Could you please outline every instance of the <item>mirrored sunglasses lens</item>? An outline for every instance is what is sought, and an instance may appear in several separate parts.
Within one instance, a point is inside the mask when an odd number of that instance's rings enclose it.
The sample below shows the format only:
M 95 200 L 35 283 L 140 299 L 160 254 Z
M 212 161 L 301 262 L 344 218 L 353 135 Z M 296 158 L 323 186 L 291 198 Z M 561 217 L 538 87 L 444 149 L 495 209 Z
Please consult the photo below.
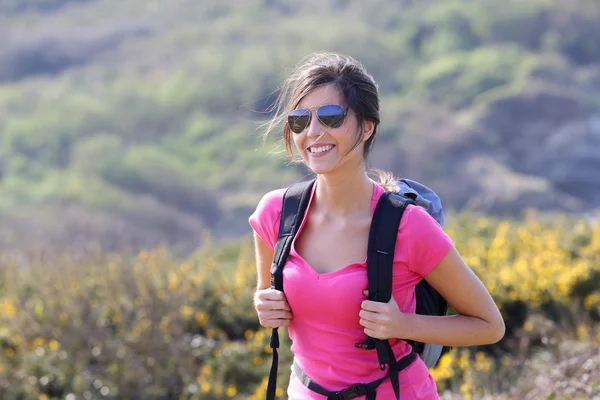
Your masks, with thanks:
M 289 114 L 288 119 L 288 123 L 292 132 L 297 133 L 301 133 L 308 125 L 310 121 L 310 113 L 306 110 L 294 110 Z
M 336 128 L 340 127 L 343 123 L 345 118 L 345 113 L 341 106 L 335 105 L 327 105 L 320 107 L 317 111 L 317 115 L 320 121 L 325 125 L 331 128 Z

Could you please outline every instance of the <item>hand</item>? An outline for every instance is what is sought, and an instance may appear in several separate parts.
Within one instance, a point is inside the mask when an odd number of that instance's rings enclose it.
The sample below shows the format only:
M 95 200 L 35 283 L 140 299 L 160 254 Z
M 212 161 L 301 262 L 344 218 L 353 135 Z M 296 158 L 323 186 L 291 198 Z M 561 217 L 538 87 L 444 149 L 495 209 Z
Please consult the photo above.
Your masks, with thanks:
M 258 290 L 255 295 L 255 308 L 257 312 L 260 324 L 264 327 L 269 328 L 274 328 L 282 326 L 288 326 L 292 316 L 291 309 L 283 292 L 269 288 L 267 289 Z
M 384 303 L 367 300 L 363 301 L 361 305 L 361 310 L 359 314 L 360 318 L 360 324 L 364 327 L 364 331 L 368 336 L 379 339 L 384 340 L 392 338 L 399 338 L 399 332 L 404 327 L 406 318 L 404 313 L 401 312 L 393 296 L 388 303 Z M 368 290 L 364 290 L 363 294 L 368 297 Z

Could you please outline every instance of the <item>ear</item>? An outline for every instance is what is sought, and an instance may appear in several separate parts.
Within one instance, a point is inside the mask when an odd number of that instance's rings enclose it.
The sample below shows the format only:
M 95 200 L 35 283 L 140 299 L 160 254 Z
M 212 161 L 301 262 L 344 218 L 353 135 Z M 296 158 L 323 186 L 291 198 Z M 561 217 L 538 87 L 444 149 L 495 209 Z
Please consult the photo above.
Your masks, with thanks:
M 373 134 L 375 129 L 375 124 L 374 122 L 369 120 L 365 120 L 363 124 L 363 133 L 362 142 L 366 142 Z

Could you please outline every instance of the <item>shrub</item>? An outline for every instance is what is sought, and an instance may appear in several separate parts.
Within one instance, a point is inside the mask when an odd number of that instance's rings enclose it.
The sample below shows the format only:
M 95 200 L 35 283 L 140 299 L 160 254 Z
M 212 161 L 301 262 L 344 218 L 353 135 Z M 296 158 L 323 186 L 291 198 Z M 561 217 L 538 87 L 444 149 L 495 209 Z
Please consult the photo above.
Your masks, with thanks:
M 253 307 L 255 268 L 250 244 L 247 240 L 225 247 L 217 247 L 207 238 L 205 246 L 185 258 L 176 257 L 165 246 L 134 255 L 93 253 L 76 257 L 67 254 L 51 259 L 40 256 L 2 257 L 0 296 L 0 397 L 7 399 L 69 398 L 69 394 L 86 399 L 259 399 L 264 397 L 270 364 L 269 331 L 259 326 Z M 554 216 L 550 219 L 531 214 L 522 222 L 499 221 L 466 214 L 451 219 L 446 228 L 468 262 L 490 290 L 506 319 L 509 333 L 498 345 L 455 349 L 446 355 L 432 371 L 441 393 L 448 390 L 466 399 L 496 393 L 509 393 L 524 399 L 526 391 L 539 390 L 530 385 L 539 365 L 557 365 L 566 357 L 572 357 L 581 344 L 600 345 L 597 317 L 600 292 L 591 282 L 600 272 L 600 230 L 597 222 Z M 289 341 L 284 329 L 279 370 L 279 394 L 287 385 L 291 360 Z M 584 370 L 587 388 L 600 384 L 598 377 Z

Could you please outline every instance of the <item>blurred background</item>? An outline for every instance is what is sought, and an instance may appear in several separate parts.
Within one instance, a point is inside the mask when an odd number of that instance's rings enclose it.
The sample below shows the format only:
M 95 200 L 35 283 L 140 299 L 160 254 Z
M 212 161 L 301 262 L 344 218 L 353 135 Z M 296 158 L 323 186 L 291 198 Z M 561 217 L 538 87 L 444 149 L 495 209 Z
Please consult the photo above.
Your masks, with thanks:
M 260 124 L 268 118 L 280 84 L 299 60 L 314 51 L 339 51 L 360 60 L 380 85 L 382 125 L 371 159 L 372 166 L 425 183 L 439 194 L 448 213 L 446 229 L 499 304 L 507 322 L 507 337 L 496 346 L 453 350 L 433 372 L 444 399 L 600 399 L 600 330 L 600 222 L 600 3 L 596 0 L 455 1 L 451 0 L 303 0 L 170 0 L 0 0 L 0 377 L 1 399 L 263 399 L 270 357 L 267 332 L 258 326 L 251 303 L 256 276 L 247 219 L 264 193 L 308 177 L 306 170 L 289 164 L 276 137 L 262 141 Z M 279 389 L 285 388 L 290 357 L 284 354 Z

